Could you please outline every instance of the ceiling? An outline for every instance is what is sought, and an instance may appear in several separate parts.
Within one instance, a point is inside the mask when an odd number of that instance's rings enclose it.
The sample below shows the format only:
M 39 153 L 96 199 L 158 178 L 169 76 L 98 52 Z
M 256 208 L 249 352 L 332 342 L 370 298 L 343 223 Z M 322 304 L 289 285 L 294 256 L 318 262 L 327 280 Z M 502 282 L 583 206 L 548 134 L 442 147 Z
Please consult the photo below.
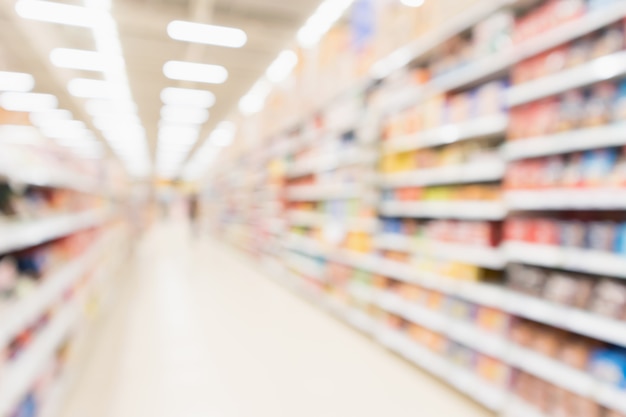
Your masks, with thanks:
M 319 0 L 113 0 L 111 12 L 117 23 L 132 96 L 138 107 L 138 114 L 146 130 L 151 158 L 154 162 L 158 126 L 162 104 L 158 95 L 164 87 L 186 87 L 206 89 L 214 93 L 217 99 L 208 122 L 203 127 L 196 150 L 214 127 L 234 110 L 238 101 L 249 89 L 281 51 L 292 42 L 297 31 L 319 4 Z M 49 54 L 53 48 L 67 48 L 95 50 L 94 39 L 90 29 L 22 19 L 15 12 L 15 0 L 0 0 L 0 37 L 3 49 L 0 54 L 0 69 L 28 72 L 34 75 L 36 80 L 36 91 L 56 94 L 62 107 L 71 110 L 76 118 L 93 127 L 84 106 L 85 100 L 70 96 L 65 86 L 73 78 L 104 78 L 100 73 L 57 68 L 50 63 Z M 167 35 L 166 27 L 173 20 L 184 20 L 240 28 L 248 34 L 248 42 L 244 47 L 237 49 L 196 44 L 173 40 Z M 216 85 L 172 81 L 163 76 L 163 65 L 168 59 L 222 65 L 229 71 L 229 78 L 224 84 Z M 67 4 L 82 5 L 83 0 L 48 0 Z

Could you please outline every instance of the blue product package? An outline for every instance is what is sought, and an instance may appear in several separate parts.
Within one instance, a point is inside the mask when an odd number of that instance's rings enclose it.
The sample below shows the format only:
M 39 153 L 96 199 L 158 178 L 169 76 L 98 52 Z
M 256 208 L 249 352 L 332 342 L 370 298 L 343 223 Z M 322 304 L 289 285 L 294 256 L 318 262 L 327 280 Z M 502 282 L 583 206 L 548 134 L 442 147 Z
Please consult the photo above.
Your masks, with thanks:
M 621 223 L 617 228 L 615 242 L 614 252 L 620 255 L 626 256 L 626 223 Z
M 622 81 L 619 86 L 618 89 L 613 107 L 613 121 L 618 122 L 626 122 L 626 81 Z
M 619 348 L 602 348 L 593 353 L 590 363 L 590 372 L 599 380 L 618 388 L 626 389 L 626 350 Z
M 587 186 L 598 186 L 609 179 L 609 177 L 617 162 L 619 153 L 617 148 L 604 148 L 585 152 L 583 156 L 583 183 Z

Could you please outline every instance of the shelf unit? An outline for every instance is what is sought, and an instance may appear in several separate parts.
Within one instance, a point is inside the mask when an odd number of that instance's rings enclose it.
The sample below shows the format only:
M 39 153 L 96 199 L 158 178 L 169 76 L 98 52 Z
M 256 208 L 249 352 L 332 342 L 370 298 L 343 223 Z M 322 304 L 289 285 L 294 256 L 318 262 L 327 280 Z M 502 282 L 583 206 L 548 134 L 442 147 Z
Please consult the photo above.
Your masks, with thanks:
M 626 74 L 626 52 L 620 51 L 508 88 L 502 98 L 505 104 L 500 112 L 378 140 L 374 158 L 381 160 L 390 155 L 435 149 L 472 141 L 501 141 L 493 157 L 455 164 L 366 175 L 355 179 L 349 184 L 338 182 L 286 187 L 285 199 L 289 202 L 322 202 L 329 204 L 362 198 L 375 186 L 381 194 L 372 205 L 378 217 L 364 219 L 300 210 L 287 210 L 284 214 L 289 227 L 276 237 L 285 251 L 272 259 L 271 275 L 353 327 L 458 389 L 478 402 L 505 417 L 543 416 L 509 391 L 509 387 L 492 384 L 468 369 L 429 349 L 384 322 L 386 315 L 396 316 L 441 335 L 477 353 L 496 359 L 510 368 L 524 372 L 617 411 L 626 413 L 626 392 L 600 382 L 590 375 L 509 341 L 506 334 L 493 334 L 471 323 L 405 299 L 389 290 L 397 283 L 405 283 L 439 293 L 448 299 L 456 299 L 618 346 L 626 347 L 626 322 L 517 292 L 501 284 L 459 279 L 433 268 L 426 270 L 420 260 L 445 261 L 497 272 L 505 278 L 510 264 L 517 263 L 626 279 L 626 257 L 617 254 L 501 240 L 497 245 L 478 245 L 385 231 L 386 219 L 414 219 L 425 225 L 433 221 L 490 223 L 498 225 L 521 214 L 536 216 L 540 213 L 558 216 L 560 211 L 613 211 L 626 209 L 626 195 L 623 188 L 593 188 L 520 190 L 506 189 L 507 172 L 515 161 L 626 145 L 623 124 L 617 123 L 513 140 L 511 109 L 574 89 L 620 78 Z M 412 85 L 370 106 L 381 120 L 440 95 L 450 95 L 465 92 L 492 81 L 508 77 L 515 65 L 625 19 L 626 5 L 622 1 L 585 11 L 584 15 L 512 47 L 474 61 L 417 86 Z M 384 80 L 399 68 L 427 66 L 438 46 L 456 36 L 464 35 L 485 18 L 504 9 L 520 10 L 529 7 L 525 1 L 480 1 L 473 8 L 373 65 L 370 79 L 358 84 L 365 96 L 385 88 Z M 369 162 L 372 156 L 362 159 L 351 154 L 320 154 L 299 160 L 284 170 L 287 181 L 309 175 L 323 175 L 345 166 Z M 498 186 L 499 198 L 438 199 L 394 198 L 403 189 L 486 184 Z M 372 239 L 359 251 L 339 247 L 327 238 L 348 230 L 370 234 Z M 285 136 L 292 145 L 284 145 L 287 154 L 322 145 L 322 141 Z M 380 276 L 395 283 L 385 290 L 374 284 Z M 389 256 L 389 252 L 408 256 L 404 262 Z M 321 111 L 333 111 L 333 100 Z M 322 230 L 321 234 L 307 232 L 313 229 Z

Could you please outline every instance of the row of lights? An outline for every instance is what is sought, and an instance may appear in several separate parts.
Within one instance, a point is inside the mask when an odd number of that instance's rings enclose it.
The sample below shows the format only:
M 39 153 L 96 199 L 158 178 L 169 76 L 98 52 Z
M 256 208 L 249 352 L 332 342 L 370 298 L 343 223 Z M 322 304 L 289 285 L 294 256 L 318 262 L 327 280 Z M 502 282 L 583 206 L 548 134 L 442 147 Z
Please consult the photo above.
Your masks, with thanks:
M 161 107 L 156 161 L 158 175 L 168 178 L 174 177 L 180 173 L 182 166 L 197 143 L 201 127 L 209 118 L 209 109 L 215 104 L 216 98 L 210 91 L 168 87 L 161 92 L 162 108 Z M 175 20 L 167 26 L 167 34 L 174 40 L 233 48 L 243 47 L 247 41 L 247 34 L 239 29 Z M 210 84 L 222 84 L 228 79 L 228 71 L 223 66 L 180 61 L 168 61 L 163 68 L 164 75 L 169 79 Z M 219 148 L 213 145 L 210 136 L 206 142 L 206 148 L 211 151 L 198 152 L 194 158 L 198 162 L 187 165 L 196 169 L 185 168 L 185 177 L 189 179 L 202 175 L 199 168 L 201 163 L 205 166 L 209 164 L 213 154 L 217 155 Z
M 68 148 L 80 156 L 88 158 L 99 157 L 103 151 L 102 146 L 95 136 L 81 121 L 75 120 L 71 112 L 67 110 L 58 109 L 58 101 L 56 96 L 50 94 L 36 93 L 31 92 L 35 87 L 35 78 L 30 74 L 14 72 L 0 71 L 0 106 L 8 111 L 29 112 L 32 124 L 40 129 L 42 135 L 55 140 L 60 145 Z
M 61 48 L 54 49 L 49 56 L 52 64 L 58 67 L 103 73 L 103 80 L 84 78 L 72 79 L 67 86 L 68 92 L 74 97 L 85 99 L 86 110 L 93 119 L 93 124 L 100 131 L 114 151 L 123 162 L 130 174 L 137 177 L 145 177 L 150 173 L 150 167 L 145 130 L 137 114 L 137 107 L 133 99 L 127 77 L 125 64 L 116 23 L 110 12 L 111 0 L 84 0 L 84 7 L 39 0 L 19 0 L 14 7 L 21 18 L 71 26 L 83 27 L 92 30 L 96 46 L 96 51 L 89 51 Z M 39 126 L 46 135 L 58 135 L 60 140 L 78 147 L 89 145 L 95 154 L 103 151 L 96 146 L 95 135 L 80 122 L 68 119 L 68 112 L 52 112 L 44 118 L 45 123 Z
M 85 0 L 85 7 L 35 0 L 19 0 L 16 4 L 16 11 L 22 18 L 89 28 L 93 31 L 98 51 L 88 51 L 60 48 L 53 50 L 50 56 L 51 62 L 59 67 L 104 73 L 104 80 L 88 79 L 73 79 L 68 85 L 69 94 L 87 100 L 86 107 L 95 125 L 124 162 L 129 172 L 138 176 L 146 176 L 149 170 L 145 131 L 137 114 L 137 109 L 131 95 L 116 24 L 110 13 L 111 0 Z M 163 104 L 159 128 L 157 166 L 159 173 L 169 176 L 175 175 L 197 141 L 200 128 L 209 118 L 208 110 L 215 102 L 215 96 L 208 91 L 176 88 L 167 88 L 160 93 Z M 90 151 L 93 157 L 101 152 L 94 135 L 81 122 L 74 120 L 68 111 L 52 111 L 58 105 L 54 96 L 19 91 L 0 95 L 0 105 L 6 108 L 17 108 L 39 114 L 35 119 L 44 134 L 55 136 L 66 144 Z M 247 34 L 240 29 L 173 20 L 167 27 L 168 36 L 176 40 L 234 48 L 243 47 L 247 41 Z M 263 76 L 239 102 L 240 111 L 246 115 L 261 111 L 273 85 L 284 81 L 291 73 L 299 61 L 297 55 L 293 50 L 284 50 L 270 65 Z M 325 0 L 299 31 L 297 38 L 301 47 L 309 48 L 314 46 L 352 4 L 354 0 Z M 228 78 L 228 71 L 222 66 L 169 60 L 163 67 L 164 74 L 168 79 L 214 84 L 224 83 Z M 213 159 L 221 147 L 233 140 L 235 129 L 230 122 L 222 122 L 214 131 L 186 169 L 187 174 L 198 174 L 205 160 Z M 15 81 L 8 78 L 21 76 L 7 73 L 1 83 L 16 85 Z M 400 0 L 405 4 L 418 7 L 424 0 Z

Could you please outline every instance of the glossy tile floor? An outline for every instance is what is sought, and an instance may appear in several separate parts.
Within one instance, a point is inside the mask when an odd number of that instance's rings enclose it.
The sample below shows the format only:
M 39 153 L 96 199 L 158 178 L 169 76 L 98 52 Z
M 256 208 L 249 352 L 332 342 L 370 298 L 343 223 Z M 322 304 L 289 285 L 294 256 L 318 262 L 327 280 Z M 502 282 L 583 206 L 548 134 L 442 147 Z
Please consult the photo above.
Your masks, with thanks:
M 209 239 L 193 240 L 183 222 L 158 224 L 146 237 L 138 251 L 132 272 L 119 290 L 116 305 L 97 326 L 88 357 L 59 417 L 365 417 L 444 416 L 483 417 L 492 415 L 470 401 L 274 283 L 253 263 L 231 249 Z

